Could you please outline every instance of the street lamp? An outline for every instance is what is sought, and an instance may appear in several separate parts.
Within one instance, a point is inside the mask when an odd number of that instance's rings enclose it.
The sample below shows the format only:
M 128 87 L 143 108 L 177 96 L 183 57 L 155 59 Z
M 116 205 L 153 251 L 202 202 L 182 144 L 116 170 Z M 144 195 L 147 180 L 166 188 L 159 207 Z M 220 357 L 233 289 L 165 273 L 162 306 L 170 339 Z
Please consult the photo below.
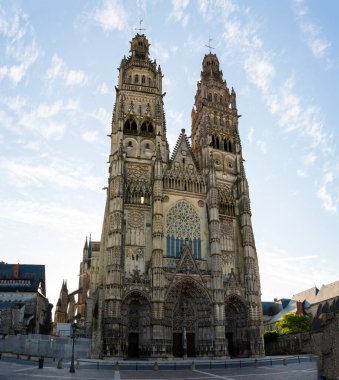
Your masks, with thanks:
M 73 324 L 72 322 L 71 329 L 72 327 L 72 337 L 71 335 L 72 341 L 72 352 L 71 361 L 70 372 L 73 373 L 75 372 L 74 361 L 74 352 L 75 336 L 75 332 L 77 327 L 76 323 L 76 319 Z

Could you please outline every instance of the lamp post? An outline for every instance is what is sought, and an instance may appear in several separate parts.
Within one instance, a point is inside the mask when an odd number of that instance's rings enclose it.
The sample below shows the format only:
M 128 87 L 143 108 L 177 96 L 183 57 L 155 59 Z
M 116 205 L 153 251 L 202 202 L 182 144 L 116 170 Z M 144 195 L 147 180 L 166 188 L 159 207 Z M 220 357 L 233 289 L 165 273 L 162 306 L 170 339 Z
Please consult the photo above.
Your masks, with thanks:
M 71 361 L 70 372 L 73 373 L 75 372 L 74 359 L 74 351 L 75 337 L 75 333 L 77 325 L 76 326 L 76 321 L 73 322 L 71 326 L 72 330 L 72 350 Z

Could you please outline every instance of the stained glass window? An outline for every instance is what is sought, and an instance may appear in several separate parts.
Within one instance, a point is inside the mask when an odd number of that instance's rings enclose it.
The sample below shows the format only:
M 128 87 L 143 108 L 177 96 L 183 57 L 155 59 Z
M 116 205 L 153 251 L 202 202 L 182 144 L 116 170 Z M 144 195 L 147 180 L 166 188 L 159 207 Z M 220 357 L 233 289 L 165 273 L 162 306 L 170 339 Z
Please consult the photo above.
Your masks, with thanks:
M 171 257 L 180 257 L 183 249 L 184 244 L 188 244 L 195 258 L 201 258 L 200 222 L 199 216 L 192 206 L 188 202 L 181 200 L 168 211 L 166 219 L 166 256 Z

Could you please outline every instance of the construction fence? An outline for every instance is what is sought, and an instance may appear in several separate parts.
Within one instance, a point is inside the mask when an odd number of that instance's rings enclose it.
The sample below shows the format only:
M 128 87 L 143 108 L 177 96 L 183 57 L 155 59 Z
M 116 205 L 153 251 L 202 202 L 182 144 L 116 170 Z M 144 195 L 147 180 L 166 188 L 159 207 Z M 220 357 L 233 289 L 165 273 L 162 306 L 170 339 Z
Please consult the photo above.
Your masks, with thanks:
M 19 335 L 7 335 L 4 339 L 0 339 L 0 353 L 9 353 L 19 355 L 51 357 L 59 359 L 64 358 L 71 358 L 72 352 L 72 339 L 69 337 L 57 337 L 48 335 L 36 334 L 23 335 L 17 334 Z M 91 350 L 91 339 L 76 337 L 74 343 L 74 358 L 90 358 Z

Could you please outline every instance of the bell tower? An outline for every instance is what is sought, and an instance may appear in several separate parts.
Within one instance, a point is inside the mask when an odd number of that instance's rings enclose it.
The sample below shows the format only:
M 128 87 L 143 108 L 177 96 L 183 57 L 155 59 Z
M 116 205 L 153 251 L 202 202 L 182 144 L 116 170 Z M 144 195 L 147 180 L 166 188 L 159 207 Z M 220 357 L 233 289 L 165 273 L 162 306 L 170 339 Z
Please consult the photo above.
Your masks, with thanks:
M 195 104 L 192 111 L 192 150 L 208 183 L 206 204 L 208 209 L 211 264 L 212 290 L 214 299 L 215 321 L 215 336 L 216 344 L 226 338 L 230 352 L 236 338 L 244 347 L 248 344 L 248 352 L 254 356 L 263 354 L 263 344 L 261 335 L 262 323 L 260 280 L 257 255 L 252 227 L 249 189 L 244 167 L 238 124 L 239 116 L 236 103 L 236 94 L 233 87 L 230 91 L 219 67 L 219 61 L 215 54 L 210 53 L 204 56 L 202 65 L 201 78 L 197 85 Z M 242 327 L 251 338 L 248 343 L 243 340 L 231 329 L 232 312 L 236 301 L 244 309 Z M 235 301 L 234 289 L 243 296 Z M 221 289 L 225 290 L 222 295 Z
M 163 77 L 160 66 L 149 58 L 149 49 L 150 45 L 145 35 L 138 34 L 131 40 L 130 56 L 122 59 L 119 69 L 119 80 L 116 89 L 116 100 L 113 112 L 112 125 L 112 139 L 111 154 L 117 152 L 121 141 L 127 158 L 137 158 L 149 160 L 154 156 L 158 145 L 160 145 L 163 159 L 167 161 L 168 151 L 168 145 L 166 139 L 166 126 L 163 106 L 162 77 Z

